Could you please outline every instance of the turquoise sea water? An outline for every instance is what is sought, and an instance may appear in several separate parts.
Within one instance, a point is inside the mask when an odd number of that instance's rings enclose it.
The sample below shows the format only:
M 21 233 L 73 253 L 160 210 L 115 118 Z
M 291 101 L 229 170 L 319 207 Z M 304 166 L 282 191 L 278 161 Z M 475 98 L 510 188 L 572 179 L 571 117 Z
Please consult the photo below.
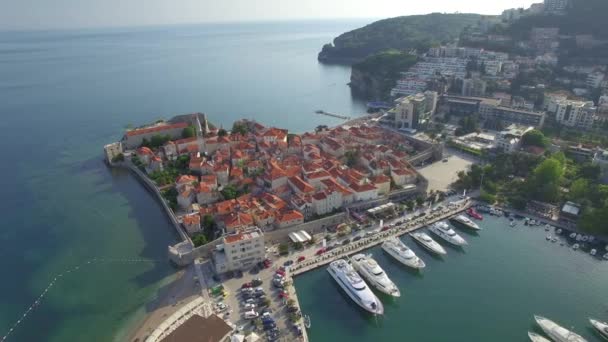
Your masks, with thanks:
M 498 342 L 527 341 L 527 330 L 540 332 L 533 322 L 533 314 L 540 314 L 573 329 L 590 341 L 600 341 L 587 322 L 587 317 L 596 317 L 604 321 L 608 320 L 608 301 L 605 296 L 608 282 L 608 263 L 567 247 L 544 240 L 547 234 L 542 227 L 529 228 L 521 223 L 515 228 L 509 228 L 507 219 L 486 217 L 482 223 L 484 229 L 476 236 L 457 230 L 470 244 L 461 250 L 446 246 L 448 253 L 444 258 L 433 257 L 407 236 L 401 237 L 428 265 L 421 273 L 411 271 L 394 261 L 377 246 L 369 250 L 402 292 L 402 297 L 394 300 L 385 296 L 379 296 L 385 305 L 385 316 L 375 318 L 359 309 L 342 291 L 323 268 L 298 276 L 295 282 L 303 312 L 311 315 L 312 327 L 308 334 L 314 342 L 346 340 L 354 342 L 373 341 L 494 341 Z
M 160 261 L 155 263 L 118 263 L 87 266 L 57 282 L 40 305 L 17 328 L 7 341 L 111 341 L 170 278 L 175 271 L 166 261 L 166 248 L 175 238 L 157 204 L 138 182 L 124 172 L 108 170 L 102 162 L 102 145 L 118 139 L 126 125 L 144 123 L 176 114 L 203 111 L 218 125 L 229 126 L 233 120 L 244 117 L 302 132 L 321 124 L 334 124 L 340 121 L 312 113 L 318 109 L 353 115 L 364 113 L 364 103 L 353 99 L 347 86 L 351 69 L 341 66 L 325 66 L 317 63 L 316 55 L 322 45 L 340 33 L 364 25 L 365 21 L 316 22 L 204 25 L 75 31 L 31 32 L 0 32 L 0 144 L 3 148 L 3 160 L 0 164 L 0 187 L 2 191 L 2 214 L 0 226 L 0 265 L 3 275 L 0 285 L 0 338 L 10 329 L 57 273 L 93 257 L 114 258 L 148 258 Z

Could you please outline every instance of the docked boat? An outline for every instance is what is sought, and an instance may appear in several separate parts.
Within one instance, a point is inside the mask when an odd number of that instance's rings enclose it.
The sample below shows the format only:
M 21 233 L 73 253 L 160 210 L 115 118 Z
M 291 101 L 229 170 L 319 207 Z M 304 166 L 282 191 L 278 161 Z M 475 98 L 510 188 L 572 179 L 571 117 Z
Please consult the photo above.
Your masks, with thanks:
M 590 255 L 595 256 L 597 254 L 597 250 L 595 249 L 591 249 L 590 251 Z
M 400 292 L 398 288 L 389 278 L 385 272 L 373 258 L 371 255 L 357 254 L 350 258 L 353 267 L 369 284 L 385 294 L 395 297 L 400 297 Z
M 450 220 L 451 221 L 455 223 L 459 224 L 467 228 L 475 230 L 480 230 L 481 228 L 474 222 L 467 217 L 463 215 L 456 215 L 458 216 L 451 217 Z
M 441 221 L 437 222 L 430 226 L 429 230 L 449 243 L 458 246 L 462 246 L 467 244 L 466 240 L 456 233 L 447 223 Z
M 417 269 L 421 269 L 425 267 L 425 262 L 421 259 L 408 247 L 397 237 L 392 237 L 383 242 L 382 247 L 383 250 L 405 266 L 411 267 Z
M 413 232 L 409 235 L 424 247 L 431 252 L 439 255 L 443 255 L 447 254 L 446 250 L 438 243 L 434 240 L 427 234 L 423 232 Z
M 535 315 L 535 320 L 540 327 L 550 338 L 556 342 L 586 342 L 587 340 L 575 333 L 544 317 Z
M 592 325 L 597 331 L 604 339 L 608 340 L 608 323 L 600 321 L 593 319 L 590 318 L 589 320 Z
M 384 308 L 380 301 L 367 285 L 364 281 L 348 262 L 343 259 L 339 259 L 330 263 L 329 267 L 327 269 L 328 272 L 349 297 L 357 304 L 368 312 L 376 314 L 383 314 Z
M 467 215 L 475 219 L 479 220 L 483 220 L 483 216 L 479 213 L 472 207 L 468 209 L 467 208 L 466 214 L 467 212 Z
M 528 332 L 528 335 L 531 341 L 534 342 L 552 342 L 538 334 L 532 332 Z

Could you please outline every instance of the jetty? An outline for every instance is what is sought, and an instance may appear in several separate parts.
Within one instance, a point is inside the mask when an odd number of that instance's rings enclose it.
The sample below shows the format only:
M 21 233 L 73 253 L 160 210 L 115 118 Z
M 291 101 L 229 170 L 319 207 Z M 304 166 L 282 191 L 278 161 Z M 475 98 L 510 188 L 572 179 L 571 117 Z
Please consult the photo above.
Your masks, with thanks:
M 317 114 L 324 115 L 341 119 L 345 120 L 349 120 L 352 118 L 349 116 L 347 116 L 339 114 L 332 113 L 321 110 L 318 110 L 314 112 Z
M 399 226 L 394 227 L 385 231 L 381 231 L 371 236 L 364 238 L 359 241 L 338 247 L 328 252 L 312 258 L 290 267 L 290 276 L 295 276 L 328 264 L 333 261 L 365 250 L 381 243 L 390 237 L 398 237 L 427 226 L 435 222 L 446 219 L 459 213 L 469 208 L 472 204 L 472 200 L 463 200 L 446 210 L 430 216 L 424 216 Z M 292 258 L 298 256 L 298 254 L 289 256 Z

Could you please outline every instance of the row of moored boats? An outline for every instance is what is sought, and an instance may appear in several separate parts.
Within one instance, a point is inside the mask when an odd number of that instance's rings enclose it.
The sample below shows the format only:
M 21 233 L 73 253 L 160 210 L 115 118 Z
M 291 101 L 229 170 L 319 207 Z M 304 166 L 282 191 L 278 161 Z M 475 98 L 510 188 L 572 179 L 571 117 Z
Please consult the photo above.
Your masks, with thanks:
M 559 342 L 586 342 L 587 340 L 574 332 L 563 327 L 549 319 L 541 316 L 535 315 L 534 317 L 537 324 L 550 339 L 548 339 L 538 334 L 532 332 L 528 332 L 528 336 L 532 342 L 548 342 L 552 341 Z M 601 337 L 608 340 L 608 323 L 593 319 L 589 319 L 589 321 L 593 327 Z
M 365 310 L 375 314 L 383 314 L 384 310 L 383 304 L 368 286 L 366 281 L 379 291 L 393 297 L 400 297 L 400 292 L 398 288 L 372 256 L 363 254 L 356 254 L 347 260 L 339 259 L 331 262 L 327 270 L 337 283 L 352 300 Z M 415 269 L 421 269 L 426 266 L 423 260 L 419 258 L 416 254 L 397 237 L 392 237 L 383 242 L 381 248 L 397 261 L 406 266 Z M 468 243 L 445 222 L 438 222 L 429 227 L 430 231 L 452 245 L 463 246 Z M 430 252 L 440 255 L 446 254 L 446 250 L 426 233 L 422 232 L 411 232 L 411 237 Z M 481 229 L 478 225 L 465 216 L 459 215 L 449 219 L 469 229 L 477 230 Z

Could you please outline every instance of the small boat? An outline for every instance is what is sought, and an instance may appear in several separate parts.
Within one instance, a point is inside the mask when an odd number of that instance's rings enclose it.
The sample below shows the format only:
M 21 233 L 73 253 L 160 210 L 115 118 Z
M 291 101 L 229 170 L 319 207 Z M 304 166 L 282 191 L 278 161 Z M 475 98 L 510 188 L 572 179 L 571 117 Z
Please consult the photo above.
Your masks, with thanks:
M 608 323 L 600 321 L 593 319 L 590 318 L 589 320 L 592 325 L 597 331 L 604 339 L 608 340 Z
M 467 217 L 463 215 L 458 215 L 453 217 L 452 218 L 451 216 L 450 221 L 461 225 L 467 228 L 475 230 L 480 230 L 481 228 L 474 222 Z
M 590 235 L 588 239 L 589 242 L 593 242 L 595 239 L 595 237 L 591 235 Z
M 608 260 L 608 253 L 607 253 L 603 255 L 603 259 L 604 259 Z
M 463 246 L 467 244 L 466 240 L 456 233 L 447 223 L 441 221 L 433 224 L 429 229 L 432 232 L 449 243 L 458 246 Z
M 584 235 L 581 240 L 584 242 L 587 242 L 589 239 L 590 238 L 586 235 Z
M 528 332 L 528 335 L 531 341 L 534 342 L 551 342 L 551 341 L 543 337 L 542 336 L 532 332 Z
M 309 315 L 304 315 L 304 326 L 308 329 L 312 328 L 311 327 L 311 320 Z
M 562 229 L 558 228 L 556 231 L 557 234 L 561 234 L 562 233 Z
M 397 237 L 392 237 L 383 242 L 381 248 L 387 253 L 404 265 L 410 267 L 417 269 L 421 269 L 425 267 L 425 263 L 408 247 Z
M 439 244 L 428 235 L 423 232 L 413 232 L 408 234 L 416 241 L 424 247 L 431 252 L 439 255 L 443 255 L 447 254 L 446 250 Z
M 400 297 L 400 292 L 397 286 L 391 281 L 386 273 L 372 257 L 371 255 L 357 254 L 350 259 L 352 265 L 367 282 L 378 290 L 388 295 L 395 297 Z
M 580 247 L 578 243 L 576 243 L 571 247 L 575 250 L 576 250 Z
M 557 342 L 586 342 L 587 340 L 575 333 L 544 317 L 535 315 L 534 318 L 537 323 L 545 333 L 553 340 Z
M 533 219 L 532 218 L 529 222 L 529 225 L 533 226 L 536 225 L 536 221 Z
M 595 256 L 597 254 L 597 250 L 595 249 L 591 249 L 590 251 L 590 255 Z
M 576 241 L 581 241 L 582 239 L 582 235 L 581 234 L 577 234 L 576 237 Z
M 483 220 L 483 216 L 479 213 L 473 208 L 472 207 L 468 209 L 467 208 L 467 212 L 466 210 L 467 215 L 475 219 L 479 220 Z
M 569 236 L 570 238 L 575 239 L 576 237 L 576 233 L 571 233 Z
M 550 241 L 551 239 L 551 235 L 547 235 L 546 238 L 547 241 Z
M 529 225 L 530 221 L 530 218 L 526 217 L 524 221 L 525 226 L 526 225 Z
M 371 290 L 360 276 L 346 260 L 342 259 L 338 259 L 330 263 L 329 267 L 327 269 L 328 273 L 333 277 L 336 282 L 353 301 L 368 312 L 375 314 L 384 314 L 384 308 L 381 302 Z
M 559 240 L 555 237 L 554 236 L 551 240 L 551 242 L 555 243 L 556 242 Z
M 514 221 L 512 221 L 511 223 L 510 221 L 510 226 L 513 227 L 514 227 L 518 224 Z

